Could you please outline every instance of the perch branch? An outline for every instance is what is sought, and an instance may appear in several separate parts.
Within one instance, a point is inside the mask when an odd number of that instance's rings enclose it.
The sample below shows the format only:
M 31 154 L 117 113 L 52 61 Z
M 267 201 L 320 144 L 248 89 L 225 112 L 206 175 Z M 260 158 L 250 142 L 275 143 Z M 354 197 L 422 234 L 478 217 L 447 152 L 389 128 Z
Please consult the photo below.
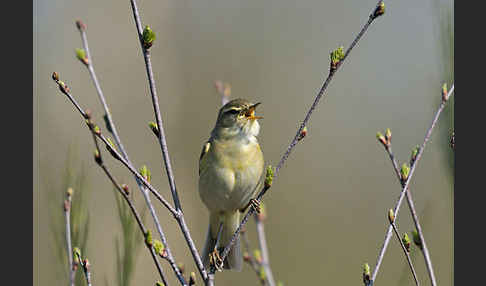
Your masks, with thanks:
M 328 75 L 314 101 L 307 113 L 296 134 L 276 167 L 274 174 L 274 178 L 277 176 L 279 171 L 298 142 L 302 132 L 307 124 L 312 114 L 332 79 L 352 50 L 375 19 L 380 15 L 379 11 L 382 6 L 383 1 L 380 0 L 367 21 L 346 51 L 343 56 L 334 67 L 331 63 L 331 68 Z M 241 229 L 241 227 L 245 225 L 249 218 L 255 211 L 254 207 L 251 206 L 244 217 L 229 243 L 225 248 L 221 256 L 222 260 L 224 260 L 228 254 L 230 249 Z M 269 186 L 265 186 L 255 199 L 259 202 L 270 187 Z

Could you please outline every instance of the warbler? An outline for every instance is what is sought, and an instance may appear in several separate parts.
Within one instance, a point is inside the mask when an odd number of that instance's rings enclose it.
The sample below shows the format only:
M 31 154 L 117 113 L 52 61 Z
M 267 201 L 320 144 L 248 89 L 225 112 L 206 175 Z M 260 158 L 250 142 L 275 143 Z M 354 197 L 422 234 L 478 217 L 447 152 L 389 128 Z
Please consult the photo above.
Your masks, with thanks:
M 240 222 L 240 215 L 254 200 L 252 199 L 258 190 L 262 188 L 264 183 L 264 161 L 263 154 L 257 139 L 260 128 L 258 120 L 264 117 L 255 116 L 255 109 L 260 103 L 252 103 L 244 99 L 235 99 L 230 101 L 220 109 L 215 126 L 211 132 L 209 140 L 204 144 L 199 161 L 199 190 L 200 198 L 209 210 L 209 225 L 205 243 L 202 253 L 203 263 L 207 269 L 210 264 L 210 257 L 220 259 L 217 247 L 221 250 L 229 243 Z M 241 271 L 243 262 L 240 246 L 240 239 L 238 235 L 223 264 L 223 268 L 237 271 Z

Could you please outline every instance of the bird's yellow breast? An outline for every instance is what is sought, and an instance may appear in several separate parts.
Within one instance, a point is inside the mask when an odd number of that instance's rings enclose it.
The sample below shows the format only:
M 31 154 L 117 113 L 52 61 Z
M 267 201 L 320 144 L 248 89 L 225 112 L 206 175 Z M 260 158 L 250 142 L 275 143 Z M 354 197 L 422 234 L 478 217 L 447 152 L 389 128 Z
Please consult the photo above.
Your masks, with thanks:
M 263 155 L 260 146 L 256 140 L 252 140 L 245 142 L 239 142 L 235 140 L 213 140 L 207 153 L 201 158 L 200 167 L 199 192 L 202 199 L 210 211 L 237 209 L 243 208 L 253 196 L 256 188 L 262 176 L 264 166 Z

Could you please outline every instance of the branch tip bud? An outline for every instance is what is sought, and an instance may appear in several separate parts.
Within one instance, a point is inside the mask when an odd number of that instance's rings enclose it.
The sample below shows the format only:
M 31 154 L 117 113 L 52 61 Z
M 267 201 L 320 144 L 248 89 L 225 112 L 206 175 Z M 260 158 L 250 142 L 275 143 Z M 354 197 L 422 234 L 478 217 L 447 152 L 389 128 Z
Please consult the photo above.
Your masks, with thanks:
M 68 198 L 72 196 L 74 191 L 73 192 L 73 188 L 71 187 L 69 187 L 66 192 Z
M 77 20 L 76 23 L 76 27 L 79 29 L 77 30 L 84 31 L 86 30 L 86 26 L 81 20 Z
M 164 258 L 166 255 L 165 249 L 165 245 L 160 241 L 156 239 L 154 239 L 153 242 L 153 247 L 156 253 L 157 254 L 162 257 Z
M 330 53 L 330 68 L 331 72 L 335 71 L 336 70 L 338 65 L 343 58 L 344 60 L 344 49 L 342 45 L 335 50 Z
M 420 237 L 417 231 L 415 230 L 413 230 L 412 233 L 413 240 L 415 245 L 419 247 L 421 249 L 422 249 L 422 245 Z
M 102 160 L 101 156 L 98 150 L 95 150 L 94 152 L 94 156 L 95 162 L 99 165 L 101 165 L 103 163 Z
M 445 82 L 442 87 L 442 101 L 445 102 L 448 100 L 448 92 L 447 85 Z
M 299 134 L 298 141 L 301 141 L 305 136 L 306 138 L 307 132 L 307 128 L 305 125 L 304 127 Z
M 88 65 L 89 63 L 89 61 L 87 57 L 86 53 L 84 49 L 80 49 L 78 48 L 74 51 L 76 52 L 76 56 L 83 64 Z
M 191 272 L 190 274 L 189 281 L 189 286 L 195 285 L 196 277 L 196 276 L 195 272 Z
M 130 194 L 130 190 L 128 185 L 126 184 L 122 184 L 122 189 L 127 196 Z
M 387 128 L 385 132 L 385 138 L 387 142 L 388 145 L 392 144 L 391 143 L 392 134 L 390 128 Z
M 372 15 L 370 16 L 374 19 L 384 14 L 385 12 L 385 5 L 383 1 L 381 1 L 377 6 Z
M 404 233 L 402 240 L 403 243 L 408 253 L 409 251 L 410 253 L 410 250 L 411 242 L 409 237 L 407 233 Z
M 386 148 L 388 148 L 389 147 L 388 142 L 385 137 L 381 132 L 377 132 L 376 135 L 376 137 L 381 144 L 382 142 L 382 145 Z
M 148 169 L 146 165 L 143 165 L 139 170 L 140 175 L 146 179 L 144 180 L 147 180 L 150 184 L 151 178 L 151 173 L 149 169 Z
M 395 215 L 393 209 L 390 209 L 388 212 L 388 218 L 390 223 L 394 223 L 395 219 Z
M 149 122 L 149 126 L 154 134 L 158 137 L 159 135 L 159 131 L 158 126 L 155 122 L 151 121 Z
M 363 281 L 365 285 L 369 285 L 370 283 L 371 276 L 371 272 L 370 267 L 368 263 L 364 263 L 363 268 Z
M 415 161 L 417 156 L 420 149 L 419 145 L 417 145 L 412 149 L 411 154 L 410 164 L 411 166 L 413 165 Z
M 59 74 L 57 72 L 53 72 L 52 75 L 52 79 L 57 82 L 58 80 L 59 82 Z
M 148 25 L 144 28 L 142 36 L 143 47 L 147 50 L 153 45 L 153 41 L 156 39 L 156 35 L 155 34 L 149 26 Z
M 184 263 L 181 262 L 177 264 L 177 266 L 179 269 L 182 275 L 183 273 L 184 275 L 185 270 L 185 266 Z
M 404 163 L 401 168 L 400 172 L 401 178 L 402 181 L 406 181 L 408 178 L 410 170 L 410 167 L 405 163 Z
M 274 174 L 274 170 L 272 166 L 270 164 L 268 167 L 267 165 L 266 175 L 264 185 L 264 187 L 268 189 L 269 188 L 272 186 Z
M 153 240 L 151 231 L 149 228 L 145 234 L 145 242 L 148 247 L 152 247 L 153 243 Z

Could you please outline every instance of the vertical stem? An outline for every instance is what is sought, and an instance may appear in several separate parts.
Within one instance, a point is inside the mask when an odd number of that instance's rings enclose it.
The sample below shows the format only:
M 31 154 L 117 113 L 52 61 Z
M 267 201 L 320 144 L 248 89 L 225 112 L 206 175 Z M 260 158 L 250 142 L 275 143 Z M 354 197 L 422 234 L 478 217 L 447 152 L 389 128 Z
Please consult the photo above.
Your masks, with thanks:
M 269 260 L 268 246 L 267 246 L 263 222 L 256 216 L 255 215 L 255 219 L 258 239 L 262 255 L 262 265 L 264 268 L 266 276 L 268 283 L 269 286 L 274 286 L 276 285 L 270 265 Z
M 67 250 L 69 267 L 68 270 L 69 276 L 70 286 L 74 286 L 74 280 L 75 272 L 73 268 L 73 254 L 72 250 L 71 233 L 70 221 L 71 205 L 71 197 L 72 196 L 68 195 L 68 199 L 64 201 L 65 222 L 66 226 L 66 236 Z

